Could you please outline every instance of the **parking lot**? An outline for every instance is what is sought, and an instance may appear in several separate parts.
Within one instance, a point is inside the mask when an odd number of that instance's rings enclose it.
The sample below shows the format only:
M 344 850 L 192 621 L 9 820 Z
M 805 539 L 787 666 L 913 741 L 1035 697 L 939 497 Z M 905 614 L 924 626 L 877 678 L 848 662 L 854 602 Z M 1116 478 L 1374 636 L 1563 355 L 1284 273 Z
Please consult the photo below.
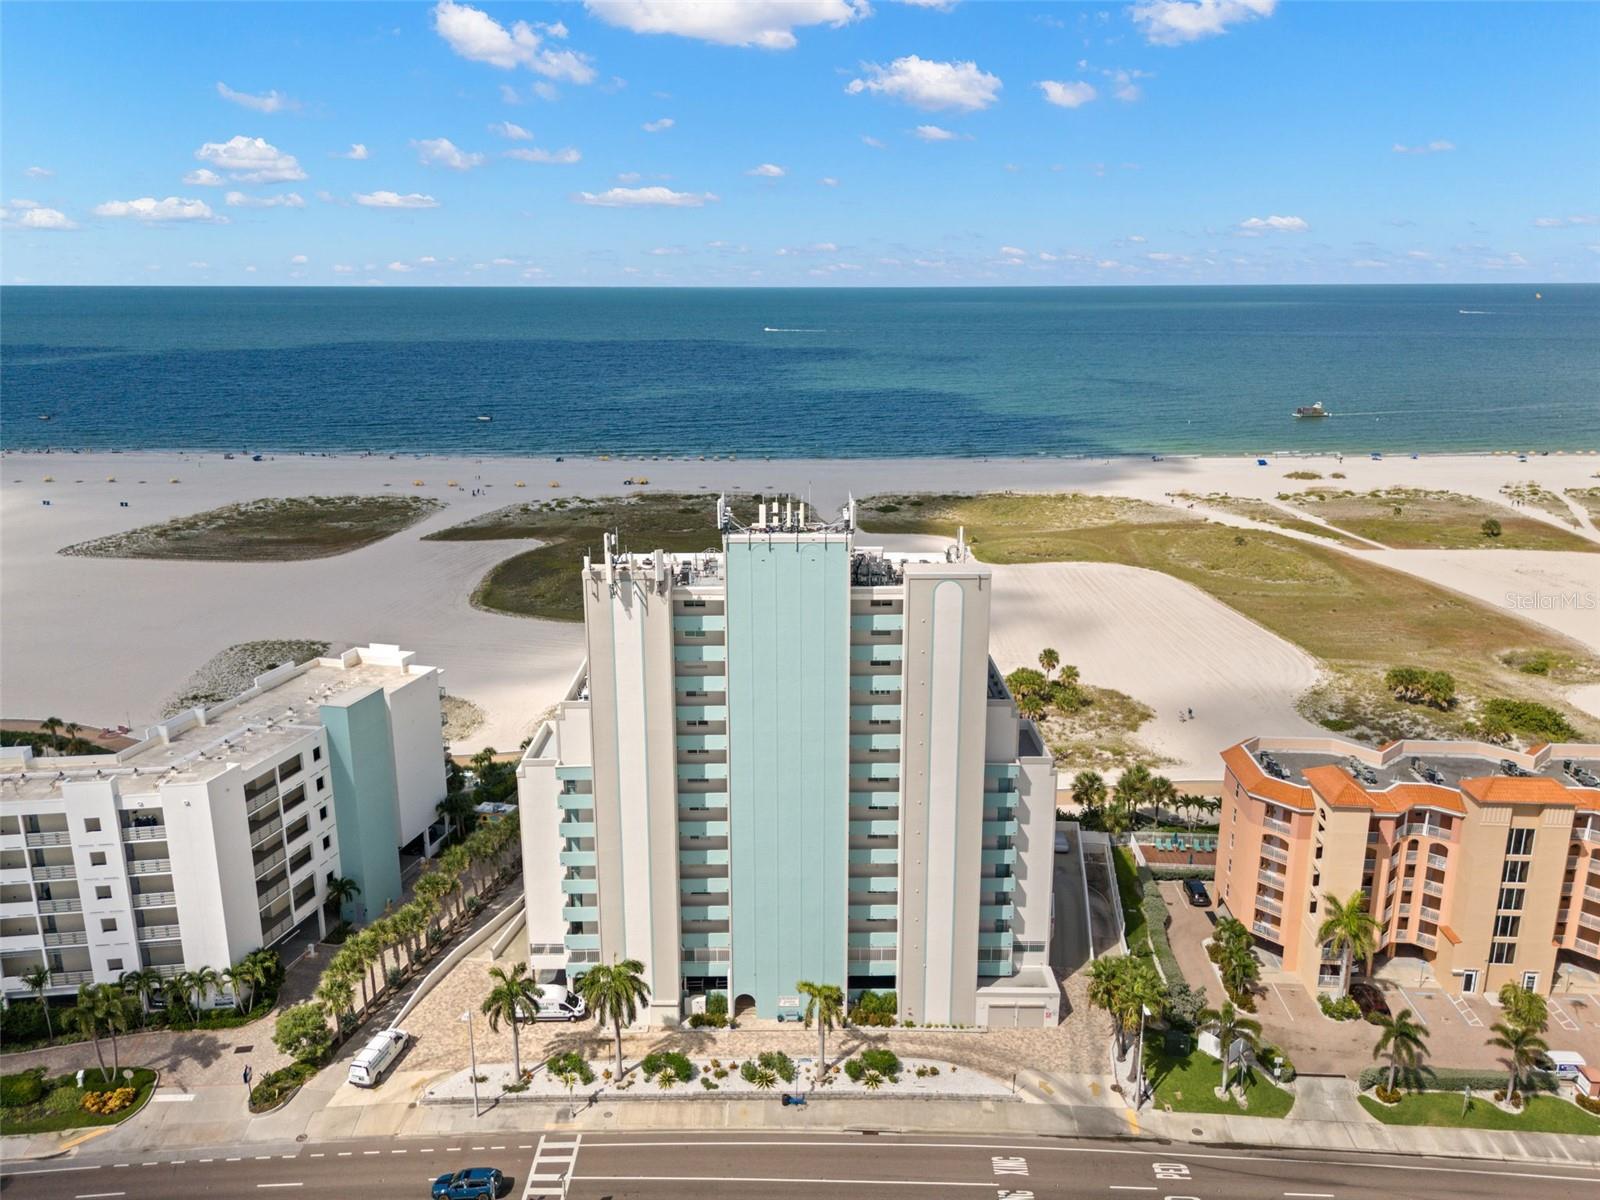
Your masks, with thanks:
M 1333 1021 L 1322 1014 L 1313 993 L 1278 970 L 1264 969 L 1254 1017 L 1262 1022 L 1264 1040 L 1285 1050 L 1300 1073 L 1354 1075 L 1371 1063 L 1378 1032 L 1366 1021 Z M 1500 1011 L 1482 995 L 1458 996 L 1436 987 L 1417 987 L 1406 983 L 1404 967 L 1383 973 L 1392 977 L 1376 980 L 1392 1012 L 1406 1006 L 1428 1030 L 1428 1062 L 1435 1066 L 1501 1069 L 1501 1051 L 1487 1044 Z M 1211 1004 L 1222 998 L 1221 986 L 1200 943 L 1211 934 L 1216 910 L 1191 907 L 1183 898 L 1180 883 L 1159 884 L 1172 916 L 1169 937 L 1186 976 L 1196 987 L 1204 983 Z M 1578 1051 L 1592 1064 L 1600 1064 L 1600 997 L 1558 994 L 1549 998 L 1550 1022 L 1544 1037 L 1552 1049 Z

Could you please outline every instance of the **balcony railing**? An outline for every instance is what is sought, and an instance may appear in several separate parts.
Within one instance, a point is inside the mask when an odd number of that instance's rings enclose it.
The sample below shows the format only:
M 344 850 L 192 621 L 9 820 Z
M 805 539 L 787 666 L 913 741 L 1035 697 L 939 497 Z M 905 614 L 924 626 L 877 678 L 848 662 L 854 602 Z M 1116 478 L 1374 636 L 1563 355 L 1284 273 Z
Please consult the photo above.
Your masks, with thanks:
M 82 912 L 82 903 L 81 899 L 46 900 L 40 900 L 37 906 L 39 912 L 48 914 Z
M 1583 896 L 1588 900 L 1600 901 L 1600 887 L 1592 886 L 1585 886 Z M 41 911 L 43 911 L 43 905 L 41 905 Z
M 174 906 L 176 901 L 175 893 L 170 891 L 161 892 L 136 893 L 131 896 L 132 906 L 137 909 Z
M 76 985 L 95 982 L 93 970 L 65 971 L 51 970 L 48 986 L 52 988 Z M 20 980 L 8 977 L 7 982 L 15 984 L 19 989 L 25 986 Z
M 1292 823 L 1276 818 L 1266 817 L 1262 819 L 1264 827 L 1275 832 L 1284 833 L 1288 833 L 1292 832 Z
M 79 946 L 87 944 L 88 939 L 86 931 L 73 931 L 69 932 L 48 932 L 43 935 L 44 945 L 48 947 L 71 946 Z
M 285 878 L 265 891 L 258 890 L 258 908 L 265 906 L 286 893 L 289 887 L 289 880 Z
M 1258 875 L 1263 880 L 1274 884 L 1281 889 L 1286 885 L 1286 875 L 1274 866 L 1261 865 L 1258 869 Z
M 1585 928 L 1600 931 L 1600 915 L 1596 915 L 1585 912 L 1578 914 L 1578 924 Z
M 1254 932 L 1267 936 L 1275 940 L 1281 937 L 1281 931 L 1279 927 L 1263 920 L 1258 919 L 1251 924 Z
M 1600 843 L 1600 827 L 1594 826 L 1587 826 L 1583 827 L 1574 827 L 1572 836 L 1583 841 Z
M 27 847 L 34 848 L 66 846 L 71 845 L 71 832 L 63 831 L 56 832 L 30 832 L 26 834 L 25 843 Z
M 1451 831 L 1435 824 L 1425 823 L 1409 823 L 1399 827 L 1396 834 L 1396 838 L 1423 837 L 1446 839 L 1451 838 Z
M 1423 891 L 1427 894 L 1433 896 L 1442 896 L 1444 893 L 1444 886 L 1442 883 L 1430 880 L 1425 880 L 1423 884 Z
M 285 861 L 287 854 L 286 849 L 280 848 L 255 861 L 255 877 L 259 878 L 265 875 L 275 867 Z
M 122 831 L 122 837 L 124 841 L 164 840 L 167 836 L 167 831 L 164 822 L 155 824 L 133 825 L 125 827 Z
M 140 943 L 178 939 L 181 935 L 180 926 L 174 924 L 162 925 L 141 926 L 137 928 L 137 938 Z
M 1288 854 L 1286 850 L 1264 842 L 1261 847 L 1262 858 L 1281 864 L 1288 864 Z
M 1576 949 L 1592 956 L 1600 957 L 1600 943 L 1592 940 L 1580 938 L 1576 938 L 1574 944 Z
M 128 873 L 134 875 L 159 874 L 167 874 L 171 872 L 171 860 L 167 858 L 154 859 L 134 860 L 128 863 Z
M 69 864 L 57 866 L 35 866 L 31 868 L 31 878 L 35 881 L 43 881 L 75 879 L 75 866 Z
M 259 796 L 247 802 L 247 817 L 253 818 L 276 802 L 278 798 L 278 789 L 274 786 L 268 789 Z
M 269 927 L 263 929 L 262 939 L 264 945 L 269 945 L 289 931 L 293 926 L 294 922 L 291 915 Z
M 1444 870 L 1448 868 L 1448 858 L 1443 855 L 1429 853 L 1427 861 L 1429 867 L 1433 869 Z
M 1258 894 L 1255 899 L 1255 904 L 1257 908 L 1275 914 L 1281 914 L 1282 908 L 1281 903 L 1263 894 Z
M 275 817 L 261 825 L 251 829 L 250 836 L 252 847 L 258 845 L 281 830 L 283 826 L 283 821 L 281 817 Z
M 1419 932 L 1413 935 L 1414 940 L 1419 944 L 1425 947 L 1432 948 L 1436 946 L 1437 938 L 1433 935 Z

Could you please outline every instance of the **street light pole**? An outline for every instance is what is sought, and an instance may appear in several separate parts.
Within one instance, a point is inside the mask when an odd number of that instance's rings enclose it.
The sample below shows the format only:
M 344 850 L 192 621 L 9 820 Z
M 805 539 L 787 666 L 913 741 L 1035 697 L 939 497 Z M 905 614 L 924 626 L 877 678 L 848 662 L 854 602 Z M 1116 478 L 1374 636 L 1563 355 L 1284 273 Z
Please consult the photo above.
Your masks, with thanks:
M 475 1119 L 480 1116 L 478 1084 L 478 1073 L 476 1065 L 474 1024 L 472 1018 L 472 1012 L 469 1008 L 460 1019 L 465 1020 L 469 1028 L 470 1077 L 472 1086 Z

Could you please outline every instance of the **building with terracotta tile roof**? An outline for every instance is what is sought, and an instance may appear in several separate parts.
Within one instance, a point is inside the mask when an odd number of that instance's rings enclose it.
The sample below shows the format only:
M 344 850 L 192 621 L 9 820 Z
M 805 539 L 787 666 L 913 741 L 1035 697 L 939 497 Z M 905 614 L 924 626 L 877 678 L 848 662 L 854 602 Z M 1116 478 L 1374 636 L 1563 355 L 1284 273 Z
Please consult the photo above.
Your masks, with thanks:
M 1329 897 L 1364 892 L 1379 928 L 1377 962 L 1413 959 L 1442 986 L 1457 992 L 1493 991 L 1509 982 L 1547 993 L 1566 969 L 1600 974 L 1600 744 L 1543 744 L 1520 752 L 1477 742 L 1399 741 L 1378 749 L 1332 738 L 1254 738 L 1223 750 L 1224 778 L 1216 883 L 1219 901 L 1253 932 L 1260 947 L 1311 988 L 1338 988 L 1343 964 L 1317 937 Z

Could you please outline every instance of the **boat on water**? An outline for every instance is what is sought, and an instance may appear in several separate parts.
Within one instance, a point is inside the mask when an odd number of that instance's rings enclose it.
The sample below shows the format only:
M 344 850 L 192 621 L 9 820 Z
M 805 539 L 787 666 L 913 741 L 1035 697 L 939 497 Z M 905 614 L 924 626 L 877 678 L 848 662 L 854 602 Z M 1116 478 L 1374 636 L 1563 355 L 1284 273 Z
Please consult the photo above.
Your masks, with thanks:
M 493 418 L 489 415 L 477 415 L 476 420 L 480 422 L 490 422 Z
M 1298 418 L 1323 418 L 1331 415 L 1320 401 L 1309 405 L 1298 406 L 1293 411 L 1293 417 Z

